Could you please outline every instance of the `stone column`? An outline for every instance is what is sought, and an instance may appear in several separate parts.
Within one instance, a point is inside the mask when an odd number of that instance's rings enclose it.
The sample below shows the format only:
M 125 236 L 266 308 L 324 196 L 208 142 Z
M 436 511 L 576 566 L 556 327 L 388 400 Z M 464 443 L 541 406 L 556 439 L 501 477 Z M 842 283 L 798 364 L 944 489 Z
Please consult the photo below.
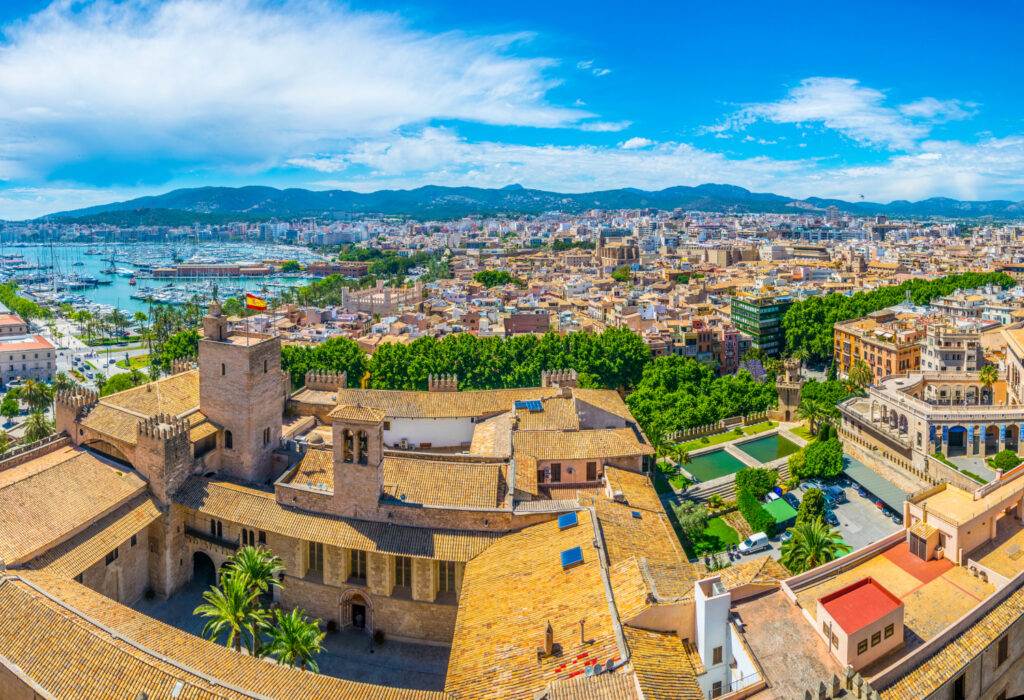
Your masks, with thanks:
M 436 580 L 436 569 L 434 561 L 429 559 L 413 558 L 413 599 L 422 601 L 433 602 L 436 598 L 437 585 Z
M 368 587 L 372 593 L 387 596 L 391 596 L 394 585 L 394 567 L 391 555 L 375 552 L 369 552 L 367 556 L 367 581 Z

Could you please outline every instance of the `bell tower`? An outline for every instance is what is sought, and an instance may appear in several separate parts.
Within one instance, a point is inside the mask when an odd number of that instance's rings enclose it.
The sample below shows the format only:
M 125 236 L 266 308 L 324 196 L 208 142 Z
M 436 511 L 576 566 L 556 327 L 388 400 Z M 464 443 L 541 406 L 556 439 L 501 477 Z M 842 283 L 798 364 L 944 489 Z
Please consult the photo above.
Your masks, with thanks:
M 380 466 L 383 459 L 383 436 L 385 412 L 379 409 L 364 407 L 357 405 L 338 405 L 329 415 L 332 424 L 334 496 L 332 505 L 336 513 L 343 516 L 365 519 L 375 519 L 382 486 L 380 476 Z
M 774 420 L 788 422 L 796 419 L 796 413 L 801 401 L 802 386 L 804 380 L 800 373 L 801 369 L 801 360 L 794 358 L 783 359 L 783 367 L 776 381 L 778 397 L 778 406 L 772 416 Z
M 204 334 L 199 343 L 199 411 L 224 430 L 218 437 L 220 468 L 235 476 L 250 481 L 263 482 L 273 478 L 273 451 L 280 443 L 283 411 L 288 391 L 287 377 L 281 368 L 281 345 L 279 337 L 230 332 L 219 304 L 213 303 L 203 323 Z

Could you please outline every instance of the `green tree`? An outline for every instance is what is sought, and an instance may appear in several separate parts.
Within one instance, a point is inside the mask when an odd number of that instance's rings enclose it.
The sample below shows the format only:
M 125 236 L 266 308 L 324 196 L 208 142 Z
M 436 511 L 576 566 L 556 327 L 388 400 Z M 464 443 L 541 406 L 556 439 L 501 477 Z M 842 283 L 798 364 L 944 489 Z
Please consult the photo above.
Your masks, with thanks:
M 627 283 L 630 279 L 630 268 L 626 264 L 615 269 L 610 275 L 613 280 L 622 283 Z
M 817 477 L 831 477 L 839 475 L 844 470 L 842 444 L 836 437 L 824 442 L 813 442 L 805 448 L 805 463 L 802 473 L 796 475 L 802 478 Z
M 11 397 L 11 392 L 8 392 L 0 403 L 0 415 L 2 415 L 10 422 L 18 415 L 20 411 L 17 398 L 12 396 Z
M 774 535 L 776 523 L 774 517 L 766 510 L 749 489 L 739 488 L 737 492 L 737 507 L 741 514 L 747 522 L 753 532 L 763 532 L 770 537 Z
M 246 634 L 257 634 L 267 617 L 267 613 L 257 605 L 259 594 L 245 575 L 225 572 L 221 575 L 220 586 L 213 586 L 202 595 L 206 602 L 196 607 L 193 614 L 209 618 L 203 629 L 203 635 L 212 641 L 216 641 L 226 633 L 225 646 L 231 647 L 240 652 Z
M 675 444 L 668 448 L 668 454 L 678 467 L 692 463 L 692 459 L 690 455 L 690 451 L 681 444 Z
M 34 410 L 29 415 L 25 423 L 25 429 L 24 440 L 29 443 L 37 441 L 49 436 L 54 432 L 54 424 L 48 420 L 43 410 Z
M 346 372 L 349 386 L 358 386 L 367 371 L 369 359 L 364 351 L 352 340 L 341 336 L 331 338 L 314 346 L 300 345 L 286 345 L 282 347 L 282 369 L 290 374 L 293 386 L 300 387 L 304 384 L 306 372 L 311 370 L 324 371 Z
M 185 357 L 196 356 L 198 352 L 199 333 L 193 329 L 179 331 L 168 337 L 161 350 L 159 360 L 161 371 L 170 372 L 172 361 Z
M 285 664 L 293 667 L 298 663 L 303 671 L 308 668 L 314 672 L 320 672 L 314 656 L 323 650 L 322 641 L 325 635 L 319 628 L 319 620 L 309 620 L 301 610 L 293 609 L 289 614 L 277 609 L 274 614 L 274 624 L 267 629 L 270 639 L 267 652 L 275 656 L 279 664 Z
M 297 261 L 293 260 L 285 261 L 281 264 L 281 272 L 285 273 L 296 272 L 301 271 L 301 265 Z
M 841 542 L 838 531 L 830 529 L 822 520 L 799 523 L 790 529 L 793 537 L 782 545 L 780 561 L 794 574 L 799 574 L 831 561 L 843 554 L 850 552 L 852 548 Z
M 816 434 L 821 421 L 826 417 L 825 408 L 817 401 L 811 398 L 803 398 L 797 410 L 797 417 L 808 422 L 811 435 Z
M 978 380 L 983 384 L 985 388 L 990 390 L 992 386 L 998 379 L 998 367 L 992 364 L 981 367 L 978 373 Z
M 31 410 L 41 410 L 48 407 L 51 400 L 50 389 L 45 383 L 32 379 L 27 379 L 21 389 L 20 397 Z
M 689 500 L 685 500 L 674 507 L 676 518 L 685 533 L 692 543 L 697 543 L 701 538 L 702 533 L 707 526 L 709 515 L 707 509 L 703 504 Z
M 150 379 L 144 374 L 137 369 L 127 372 L 113 375 L 105 381 L 100 392 L 100 396 L 106 396 L 120 392 L 147 383 Z
M 66 391 L 75 387 L 76 383 L 66 372 L 60 371 L 55 375 L 53 385 L 53 392 L 62 391 Z
M 823 493 L 820 489 L 812 488 L 807 490 L 802 499 L 799 507 L 796 520 L 797 524 L 805 522 L 813 522 L 824 516 L 824 510 L 825 506 Z
M 853 363 L 848 374 L 848 380 L 851 390 L 861 391 L 867 386 L 871 384 L 874 378 L 872 369 L 866 360 L 859 358 Z
M 11 444 L 12 440 L 9 434 L 5 430 L 0 430 L 0 455 L 7 451 Z
M 1018 466 L 1022 460 L 1013 450 L 1005 449 L 992 457 L 991 462 L 992 466 L 997 469 L 1001 469 L 1004 473 Z
M 776 484 L 778 479 L 778 472 L 771 468 L 764 468 L 744 467 L 735 476 L 736 491 L 747 490 L 757 499 L 764 498 Z

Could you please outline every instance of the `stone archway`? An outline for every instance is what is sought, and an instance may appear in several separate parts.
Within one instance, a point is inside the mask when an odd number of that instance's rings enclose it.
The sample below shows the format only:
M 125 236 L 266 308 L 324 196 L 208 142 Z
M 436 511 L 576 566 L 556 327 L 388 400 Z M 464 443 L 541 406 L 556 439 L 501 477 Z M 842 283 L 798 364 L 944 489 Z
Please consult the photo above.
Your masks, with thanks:
M 969 454 L 968 437 L 968 433 L 966 428 L 958 425 L 950 427 L 947 432 L 948 444 L 948 456 L 963 456 Z
M 200 584 L 204 589 L 217 583 L 217 570 L 212 559 L 205 552 L 199 551 L 195 551 L 193 555 L 193 569 L 192 578 L 195 582 Z
M 1005 435 L 1004 448 L 1016 452 L 1019 450 L 1019 427 L 1015 424 L 1007 424 Z
M 342 593 L 339 598 L 339 628 L 372 634 L 374 627 L 374 608 L 371 597 L 364 591 L 357 589 L 350 589 Z
M 999 429 L 998 425 L 990 425 L 984 428 L 983 441 L 983 450 L 980 450 L 984 456 L 990 456 L 998 453 Z

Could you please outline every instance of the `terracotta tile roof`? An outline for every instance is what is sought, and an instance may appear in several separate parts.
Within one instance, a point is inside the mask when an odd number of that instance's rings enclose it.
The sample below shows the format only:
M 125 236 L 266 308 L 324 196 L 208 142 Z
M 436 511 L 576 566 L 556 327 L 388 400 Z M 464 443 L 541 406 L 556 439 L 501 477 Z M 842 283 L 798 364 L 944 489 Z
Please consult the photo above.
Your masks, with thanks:
M 556 388 L 524 388 L 469 391 L 442 392 L 358 389 L 343 389 L 337 392 L 337 403 L 375 407 L 384 410 L 390 418 L 428 418 L 484 416 L 512 410 L 516 401 L 527 400 L 538 400 L 557 395 L 560 390 Z
M 161 516 L 161 512 L 155 502 L 147 495 L 142 495 L 123 505 L 73 537 L 48 551 L 30 563 L 30 568 L 39 569 L 59 577 L 73 578 Z
M 637 700 L 641 697 L 638 693 L 635 674 L 628 670 L 621 670 L 613 673 L 605 673 L 595 676 L 581 676 L 553 681 L 547 686 L 547 700 Z
M 554 397 L 546 399 L 541 402 L 543 410 L 539 411 L 531 411 L 527 409 L 516 409 L 515 414 L 518 421 L 517 430 L 580 430 L 580 421 L 576 411 L 575 402 L 570 398 Z
M 93 407 L 82 421 L 82 425 L 117 440 L 134 445 L 137 439 L 137 425 L 140 419 L 160 413 L 165 413 L 177 416 L 197 409 L 199 402 L 199 370 L 190 370 L 104 397 Z M 198 428 L 194 441 L 217 430 L 216 425 L 212 428 Z M 197 427 L 205 417 L 197 413 L 188 416 L 190 425 Z
M 616 429 L 569 431 L 518 431 L 513 434 L 513 455 L 528 454 L 540 460 L 573 459 L 619 457 L 653 454 L 653 449 L 648 445 L 639 441 L 631 428 Z
M 508 458 L 511 454 L 512 412 L 504 412 L 480 422 L 475 425 L 469 452 L 472 454 Z
M 500 536 L 496 533 L 402 526 L 337 517 L 283 506 L 276 501 L 274 494 L 232 482 L 212 480 L 201 477 L 190 477 L 175 497 L 176 503 L 208 516 L 213 516 L 249 527 L 282 534 L 289 537 L 318 542 L 333 546 L 425 558 L 465 562 L 478 555 Z
M 333 452 L 328 449 L 310 448 L 284 481 L 290 483 L 298 485 L 306 485 L 310 483 L 314 486 L 323 484 L 327 491 L 334 492 Z
M 619 393 L 613 390 L 575 388 L 573 393 L 576 400 L 586 403 L 629 421 L 635 421 L 628 408 Z
M 589 512 L 580 511 L 577 525 L 560 531 L 556 521 L 542 523 L 505 536 L 466 565 L 445 689 L 459 698 L 530 698 L 552 681 L 582 675 L 587 665 L 619 657 L 608 602 L 604 591 L 597 551 L 593 547 L 594 530 Z M 554 642 L 561 645 L 561 653 L 541 660 L 536 656 L 549 621 L 554 631 Z M 584 561 L 566 570 L 561 566 L 560 553 L 580 546 Z M 580 643 L 579 621 L 584 618 L 586 643 Z
M 529 455 L 523 455 L 515 460 L 515 489 L 535 496 L 539 494 L 537 478 L 537 460 Z
M 0 557 L 9 565 L 25 561 L 71 536 L 132 498 L 144 492 L 146 484 L 136 473 L 111 467 L 89 453 L 69 446 L 56 451 L 63 459 L 57 459 L 54 454 L 42 456 L 46 467 L 41 469 L 31 461 L 5 471 L 5 485 L 0 488 Z
M 383 499 L 389 498 L 404 504 L 453 508 L 471 508 L 492 509 L 504 507 L 507 490 L 507 473 L 508 465 L 503 463 L 449 462 L 410 458 L 385 457 L 380 468 Z
M 378 423 L 382 421 L 386 418 L 386 413 L 380 409 L 357 405 L 341 404 L 328 413 L 328 418 L 333 419 L 370 423 Z
M 689 663 L 689 657 L 680 638 L 675 633 L 654 632 L 625 626 L 623 630 L 631 653 L 631 662 L 645 700 L 702 700 L 704 696 L 697 682 L 694 670 Z
M 377 700 L 440 700 L 446 696 L 441 693 L 390 688 L 347 681 L 258 660 L 160 623 L 74 582 L 27 571 L 19 577 L 0 580 L 0 646 L 4 656 L 52 696 L 67 700 L 122 697 L 132 698 L 141 693 L 165 699 L 178 682 L 184 684 L 178 700 L 239 700 L 256 696 L 287 700 L 323 700 L 342 698 Z
M 880 693 L 885 698 L 926 697 L 957 675 L 987 647 L 993 643 L 1024 615 L 1024 586 L 1013 592 L 1010 596 L 948 643 L 941 647 L 939 651 L 888 686 Z

